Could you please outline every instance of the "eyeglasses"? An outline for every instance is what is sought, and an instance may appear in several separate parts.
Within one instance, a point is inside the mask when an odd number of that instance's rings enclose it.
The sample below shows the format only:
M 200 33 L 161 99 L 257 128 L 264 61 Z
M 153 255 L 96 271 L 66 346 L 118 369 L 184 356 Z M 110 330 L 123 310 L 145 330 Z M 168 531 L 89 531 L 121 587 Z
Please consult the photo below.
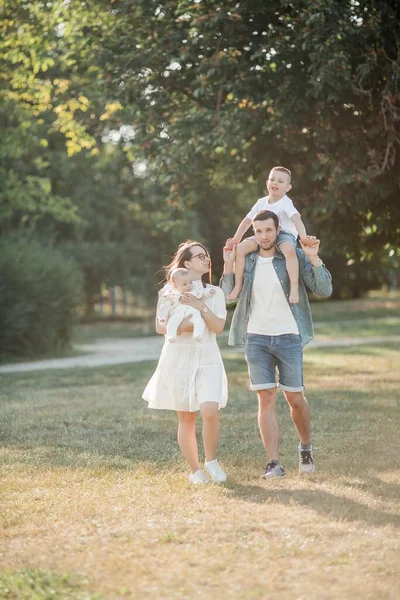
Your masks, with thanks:
M 204 262 L 204 261 L 209 259 L 209 255 L 208 255 L 204 253 L 199 253 L 199 254 L 191 256 L 191 260 L 197 257 L 202 261 Z

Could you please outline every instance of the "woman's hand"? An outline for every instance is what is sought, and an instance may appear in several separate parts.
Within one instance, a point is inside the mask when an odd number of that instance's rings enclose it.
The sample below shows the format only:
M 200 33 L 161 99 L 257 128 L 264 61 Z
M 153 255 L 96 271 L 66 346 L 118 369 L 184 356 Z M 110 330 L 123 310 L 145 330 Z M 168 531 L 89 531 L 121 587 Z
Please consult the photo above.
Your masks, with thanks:
M 193 315 L 189 315 L 183 319 L 179 326 L 177 331 L 178 335 L 182 333 L 183 332 L 192 332 L 193 330 L 193 325 L 191 320 Z
M 180 298 L 180 302 L 185 305 L 191 306 L 196 309 L 201 310 L 204 306 L 204 302 L 201 300 L 197 298 L 192 294 L 188 293 L 182 293 Z

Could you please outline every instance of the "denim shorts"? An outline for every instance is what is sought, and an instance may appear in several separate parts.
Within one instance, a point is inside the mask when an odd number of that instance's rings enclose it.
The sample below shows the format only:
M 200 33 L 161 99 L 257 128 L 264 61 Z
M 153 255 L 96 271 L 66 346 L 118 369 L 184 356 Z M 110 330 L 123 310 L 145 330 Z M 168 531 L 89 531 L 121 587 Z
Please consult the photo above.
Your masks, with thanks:
M 282 230 L 281 230 L 277 238 L 276 245 L 279 247 L 280 244 L 284 242 L 288 242 L 292 244 L 295 247 L 297 247 L 297 237 L 296 237 L 292 234 L 286 231 Z
M 283 391 L 294 392 L 303 391 L 303 354 L 300 336 L 296 334 L 285 334 L 277 336 L 271 336 L 249 333 L 246 340 L 245 351 L 250 381 L 250 390 L 255 391 L 274 388 L 278 385 Z M 279 383 L 276 382 L 276 367 L 279 375 Z

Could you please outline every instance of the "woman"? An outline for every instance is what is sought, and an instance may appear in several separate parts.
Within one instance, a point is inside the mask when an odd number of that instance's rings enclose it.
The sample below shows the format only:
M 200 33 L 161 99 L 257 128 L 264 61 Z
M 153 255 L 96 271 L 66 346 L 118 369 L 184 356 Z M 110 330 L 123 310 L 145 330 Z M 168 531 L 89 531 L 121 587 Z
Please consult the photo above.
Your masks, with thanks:
M 226 310 L 224 294 L 220 288 L 210 285 L 211 277 L 211 260 L 207 250 L 201 243 L 189 240 L 180 245 L 171 262 L 166 268 L 167 285 L 171 280 L 171 274 L 178 268 L 186 268 L 193 281 L 200 280 L 207 291 L 206 298 L 199 299 L 189 293 L 182 294 L 181 302 L 199 310 L 206 325 L 206 330 L 200 342 L 195 342 L 192 335 L 193 327 L 190 321 L 192 317 L 186 317 L 179 327 L 176 343 L 165 341 L 157 368 L 143 393 L 143 398 L 148 402 L 149 408 L 176 410 L 178 418 L 178 442 L 182 453 L 192 470 L 188 480 L 196 484 L 210 483 L 210 479 L 200 467 L 195 429 L 196 411 L 200 411 L 203 423 L 202 432 L 205 455 L 204 469 L 214 482 L 226 482 L 226 475 L 219 465 L 216 456 L 220 433 L 218 409 L 227 405 L 227 381 L 221 355 L 216 340 L 216 335 L 223 331 L 226 318 Z M 164 316 L 163 297 L 160 293 L 157 309 L 156 326 L 157 333 L 166 335 L 166 326 L 164 320 L 160 315 Z

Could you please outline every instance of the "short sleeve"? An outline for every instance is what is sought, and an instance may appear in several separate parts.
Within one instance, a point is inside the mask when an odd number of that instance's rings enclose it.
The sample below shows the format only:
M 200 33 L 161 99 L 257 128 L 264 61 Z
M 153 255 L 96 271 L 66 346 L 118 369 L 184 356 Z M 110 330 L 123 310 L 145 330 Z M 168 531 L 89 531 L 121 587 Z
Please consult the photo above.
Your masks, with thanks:
M 224 294 L 221 288 L 214 286 L 212 286 L 215 291 L 215 295 L 212 298 L 212 304 L 210 307 L 214 314 L 219 318 L 226 320 L 227 312 L 225 298 Z
M 261 210 L 263 209 L 263 208 L 262 204 L 264 199 L 262 198 L 260 198 L 254 205 L 251 209 L 247 215 L 247 219 L 248 218 L 252 220 L 257 213 Z
M 298 210 L 295 207 L 291 199 L 287 196 L 284 199 L 284 211 L 289 218 L 296 214 L 300 214 Z

